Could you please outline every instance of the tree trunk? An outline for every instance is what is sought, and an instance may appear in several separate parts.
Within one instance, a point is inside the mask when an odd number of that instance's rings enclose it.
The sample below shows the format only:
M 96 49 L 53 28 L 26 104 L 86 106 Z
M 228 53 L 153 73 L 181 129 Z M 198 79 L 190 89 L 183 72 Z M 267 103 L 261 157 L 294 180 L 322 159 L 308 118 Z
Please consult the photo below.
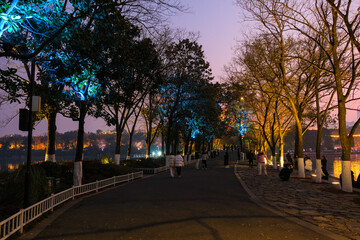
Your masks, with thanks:
M 128 127 L 128 132 L 129 138 L 127 152 L 126 160 L 130 160 L 131 158 L 131 153 L 132 143 L 132 139 L 134 131 L 134 125 L 133 128 L 130 130 Z
M 86 111 L 86 106 L 84 101 L 80 102 L 80 114 L 78 130 L 77 137 L 77 143 L 75 159 L 74 166 L 74 172 L 73 183 L 76 187 L 82 184 L 82 175 L 83 177 L 82 170 L 83 151 L 84 139 L 84 130 Z
M 322 177 L 321 159 L 321 145 L 322 133 L 323 127 L 318 125 L 317 137 L 316 144 L 316 175 L 315 182 L 317 183 L 321 183 Z
M 171 152 L 171 145 L 172 139 L 171 135 L 172 125 L 172 121 L 173 120 L 169 119 L 167 131 L 167 134 L 165 142 L 166 142 L 166 155 L 170 155 L 171 154 L 170 150 Z
M 56 133 L 56 118 L 57 112 L 51 112 L 46 118 L 48 124 L 47 143 L 46 153 L 45 157 L 45 161 L 54 162 L 55 164 L 56 160 L 55 157 L 56 143 L 55 139 Z
M 121 143 L 122 131 L 119 125 L 117 123 L 116 128 L 116 134 L 115 151 L 115 164 L 118 165 L 120 164 L 121 146 Z
M 280 167 L 283 168 L 284 164 L 284 138 L 283 134 L 280 134 L 280 144 L 279 148 L 280 156 Z
M 162 155 L 165 155 L 165 143 L 164 134 L 162 131 L 161 136 L 161 149 Z
M 300 118 L 296 125 L 296 147 L 295 151 L 296 153 L 295 157 L 298 159 L 296 159 L 298 168 L 298 177 L 301 178 L 305 178 L 305 172 L 303 154 L 303 135 L 301 123 Z
M 342 190 L 346 192 L 351 192 L 353 191 L 352 186 L 351 171 L 350 167 L 351 147 L 351 139 L 347 136 L 346 125 L 346 112 L 345 103 L 344 99 L 340 98 L 339 99 L 339 94 L 338 96 L 338 107 L 339 133 L 341 145 L 342 155 Z M 342 89 L 339 90 L 342 91 Z

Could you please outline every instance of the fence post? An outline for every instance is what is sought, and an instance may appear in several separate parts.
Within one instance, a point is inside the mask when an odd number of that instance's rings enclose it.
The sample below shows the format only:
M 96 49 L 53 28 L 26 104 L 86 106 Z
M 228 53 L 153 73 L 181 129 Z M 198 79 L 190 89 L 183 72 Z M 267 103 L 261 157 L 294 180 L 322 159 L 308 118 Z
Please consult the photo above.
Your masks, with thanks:
M 113 186 L 117 185 L 116 184 L 116 178 L 117 177 L 113 176 Z
M 72 200 L 76 199 L 75 198 L 75 191 L 74 190 L 75 186 L 73 184 L 72 189 Z
M 98 180 L 96 180 L 96 192 L 98 192 Z
M 22 209 L 20 209 L 20 215 L 19 219 L 20 217 L 19 222 L 20 220 L 19 224 L 20 228 L 20 233 L 24 233 L 23 232 L 24 223 L 23 225 L 24 221 L 24 210 Z
M 51 210 L 53 213 L 54 209 L 54 195 L 52 192 L 51 197 Z

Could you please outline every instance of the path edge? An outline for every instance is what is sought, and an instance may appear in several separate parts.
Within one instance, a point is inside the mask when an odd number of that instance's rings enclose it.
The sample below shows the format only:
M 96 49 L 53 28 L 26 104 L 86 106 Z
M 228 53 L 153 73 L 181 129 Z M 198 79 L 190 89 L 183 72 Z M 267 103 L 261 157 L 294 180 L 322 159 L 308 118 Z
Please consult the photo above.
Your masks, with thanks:
M 280 211 L 278 207 L 270 204 L 270 203 L 261 200 L 253 194 L 246 184 L 241 178 L 240 174 L 237 171 L 237 166 L 234 166 L 234 173 L 237 178 L 244 189 L 250 197 L 251 200 L 255 203 L 261 207 L 274 213 L 282 217 L 285 217 L 291 221 L 297 224 L 302 226 L 319 233 L 329 238 L 336 240 L 346 240 L 351 239 L 346 237 L 332 232 L 321 228 L 315 225 L 305 221 L 296 216 L 289 214 L 284 211 Z

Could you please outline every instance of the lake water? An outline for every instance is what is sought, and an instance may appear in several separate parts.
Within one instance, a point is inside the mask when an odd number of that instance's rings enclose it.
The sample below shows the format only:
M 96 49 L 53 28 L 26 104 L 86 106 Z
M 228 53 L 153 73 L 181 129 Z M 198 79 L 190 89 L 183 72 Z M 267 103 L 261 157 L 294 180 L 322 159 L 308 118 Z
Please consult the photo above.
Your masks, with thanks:
M 15 156 L 1 156 L 0 154 L 0 171 L 4 171 L 13 170 L 18 168 L 22 165 L 26 163 L 27 159 L 26 153 L 24 151 L 24 153 L 19 155 L 19 154 Z M 74 161 L 74 153 L 61 153 L 56 155 L 56 160 L 57 162 L 66 161 Z M 44 161 L 45 155 L 45 153 L 37 153 L 32 155 L 32 162 L 40 162 Z M 88 160 L 101 159 L 101 157 L 105 154 L 99 154 L 98 156 L 94 155 L 90 155 L 86 153 L 84 153 L 84 160 Z M 145 157 L 145 154 L 133 154 L 130 158 L 136 159 Z M 125 160 L 126 157 L 123 155 L 121 159 L 121 160 Z
M 339 178 L 342 170 L 341 153 L 326 153 L 321 155 L 325 155 L 328 160 L 327 167 L 329 174 L 337 178 Z M 22 165 L 26 162 L 26 156 L 25 152 L 22 156 L 10 157 L 6 157 L 0 156 L 0 171 L 4 171 L 11 170 L 15 169 Z M 351 169 L 354 173 L 355 181 L 357 178 L 360 173 L 360 154 L 351 154 Z M 74 156 L 71 154 L 66 155 L 64 154 L 59 154 L 55 156 L 57 161 L 73 161 Z M 44 154 L 34 154 L 32 157 L 32 162 L 44 161 Z M 313 153 L 306 153 L 311 158 L 313 165 L 314 170 L 316 166 L 315 154 Z M 87 156 L 85 153 L 84 160 L 91 159 L 100 159 L 102 156 Z M 134 158 L 141 158 L 146 156 L 143 154 L 136 154 L 131 157 Z M 125 158 L 121 159 L 125 161 Z
M 342 166 L 341 153 L 325 153 L 325 154 L 321 154 L 321 156 L 325 155 L 328 161 L 327 165 L 327 169 L 330 175 L 339 178 L 342 171 Z M 356 181 L 358 176 L 360 173 L 360 154 L 352 154 L 351 157 L 350 166 L 351 164 L 351 169 L 354 173 L 355 181 Z M 307 155 L 311 158 L 313 165 L 313 171 L 316 167 L 316 163 L 315 154 L 309 153 L 311 154 L 304 154 L 304 156 Z

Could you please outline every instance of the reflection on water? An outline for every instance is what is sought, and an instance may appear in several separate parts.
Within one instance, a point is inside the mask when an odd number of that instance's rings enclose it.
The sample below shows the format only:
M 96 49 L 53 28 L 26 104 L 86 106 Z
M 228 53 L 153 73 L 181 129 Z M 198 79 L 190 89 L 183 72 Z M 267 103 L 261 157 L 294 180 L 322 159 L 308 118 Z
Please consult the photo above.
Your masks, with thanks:
M 15 156 L 7 156 L 5 157 L 0 155 L 0 171 L 9 171 L 17 169 L 26 163 L 27 157 L 25 151 L 24 154 Z M 66 161 L 70 161 L 74 158 L 74 154 L 57 154 L 56 156 L 56 160 L 57 162 Z M 44 152 L 43 154 L 39 154 L 35 155 L 35 153 L 32 157 L 32 163 L 39 162 L 43 162 L 45 157 L 45 156 Z M 99 159 L 104 155 L 92 155 L 88 154 L 90 155 L 84 155 L 84 160 L 88 160 Z M 135 154 L 131 155 L 131 159 L 145 158 L 145 154 Z M 121 160 L 125 160 L 127 156 L 123 156 L 122 155 Z
M 327 153 L 325 154 L 321 154 L 321 156 L 325 155 L 328 161 L 327 164 L 327 169 L 330 175 L 339 178 L 342 171 L 342 166 L 341 153 Z M 360 173 L 360 154 L 353 154 L 351 155 L 351 159 L 350 166 L 351 164 L 351 169 L 354 173 L 354 178 L 356 182 L 358 176 Z M 314 170 L 316 165 L 315 154 L 309 153 L 311 154 L 305 154 L 303 155 L 308 155 L 311 159 L 313 164 L 313 168 Z
M 360 155 L 358 154 L 353 154 L 355 155 L 351 155 L 351 159 L 350 164 L 352 172 L 353 170 L 354 176 L 354 180 L 356 181 L 360 172 Z M 338 158 L 333 160 L 333 165 L 332 163 L 333 170 L 332 172 L 335 177 L 339 178 L 340 175 L 342 171 L 342 161 Z M 330 167 L 329 165 L 328 167 Z

